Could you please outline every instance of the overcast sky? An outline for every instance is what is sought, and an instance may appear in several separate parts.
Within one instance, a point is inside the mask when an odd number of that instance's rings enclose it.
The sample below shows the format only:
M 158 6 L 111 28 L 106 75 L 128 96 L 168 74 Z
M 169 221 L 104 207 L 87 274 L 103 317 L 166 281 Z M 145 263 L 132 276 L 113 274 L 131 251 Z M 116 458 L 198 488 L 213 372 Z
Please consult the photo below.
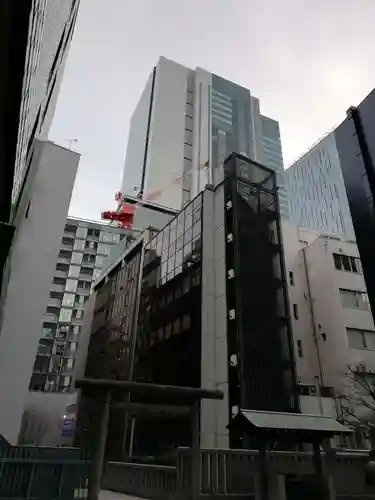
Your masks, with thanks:
M 375 86 L 375 0 L 81 0 L 81 6 L 53 124 L 49 139 L 67 147 L 70 139 L 79 139 L 73 146 L 82 156 L 72 201 L 71 215 L 98 220 L 101 211 L 115 206 L 114 193 L 120 186 L 127 142 L 129 120 L 152 68 L 160 54 L 192 68 L 199 66 L 248 88 L 260 98 L 261 112 L 280 122 L 284 158 L 286 167 L 321 136 L 345 118 L 346 108 L 360 102 Z

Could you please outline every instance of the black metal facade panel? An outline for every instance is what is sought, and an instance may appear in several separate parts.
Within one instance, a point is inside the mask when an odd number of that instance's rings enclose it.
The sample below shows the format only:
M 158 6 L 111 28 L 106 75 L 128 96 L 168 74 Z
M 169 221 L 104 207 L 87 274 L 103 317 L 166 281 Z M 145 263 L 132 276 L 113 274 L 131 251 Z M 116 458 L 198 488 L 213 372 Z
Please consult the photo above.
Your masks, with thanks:
M 2 76 L 0 80 L 0 222 L 9 222 L 15 163 L 18 133 L 22 88 L 24 77 L 25 63 L 28 40 L 30 12 L 32 5 L 32 0 L 25 0 L 21 4 L 12 0 L 3 0 L 0 4 L 0 29 L 1 33 L 0 48 L 0 63 Z
M 365 280 L 374 317 L 375 307 L 375 184 L 375 89 L 358 107 L 349 109 L 347 118 L 335 131 L 336 144 L 339 156 L 355 233 L 364 273 Z
M 224 183 L 225 203 L 227 286 L 229 379 L 229 406 L 239 406 L 243 408 L 276 411 L 297 411 L 297 403 L 293 351 L 286 282 L 281 236 L 275 173 L 243 157 L 234 154 L 225 164 L 226 176 Z M 229 279 L 230 271 L 234 276 Z

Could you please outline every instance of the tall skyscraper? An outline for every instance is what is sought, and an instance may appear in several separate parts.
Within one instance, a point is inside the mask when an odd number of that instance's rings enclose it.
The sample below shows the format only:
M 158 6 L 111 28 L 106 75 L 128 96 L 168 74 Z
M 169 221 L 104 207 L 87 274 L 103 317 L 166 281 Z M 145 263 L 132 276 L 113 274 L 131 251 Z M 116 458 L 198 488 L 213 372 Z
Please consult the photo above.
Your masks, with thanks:
M 259 100 L 251 95 L 250 90 L 199 68 L 193 70 L 161 57 L 150 76 L 132 117 L 122 185 L 124 194 L 140 194 L 145 198 L 160 204 L 178 209 L 185 205 L 209 184 L 216 184 L 223 176 L 223 162 L 230 152 L 238 152 L 263 164 L 277 172 L 281 213 L 283 217 L 288 217 L 288 201 L 284 181 L 284 172 L 279 127 L 278 122 L 260 114 Z
M 335 131 L 336 142 L 353 224 L 363 268 L 365 280 L 373 313 L 375 316 L 375 188 L 375 88 L 363 101 L 359 106 L 349 108 L 346 119 Z
M 13 231 L 8 222 L 12 222 L 11 207 L 16 208 L 31 163 L 35 138 L 47 139 L 55 107 L 67 55 L 74 30 L 80 0 L 25 0 L 19 3 L 12 0 L 3 0 L 0 6 L 0 28 L 3 35 L 0 48 L 0 62 L 3 76 L 0 91 L 0 142 L 1 146 L 0 165 L 0 235 L 2 243 L 0 254 L 0 274 L 6 257 Z
M 286 170 L 286 179 L 290 197 L 290 218 L 301 226 L 346 234 L 349 238 L 356 239 L 363 267 L 363 272 L 373 313 L 375 308 L 375 193 L 375 91 L 374 89 L 358 107 L 352 107 L 348 110 L 346 119 L 331 133 L 319 142 L 290 168 Z
M 299 226 L 320 231 L 345 234 L 349 239 L 355 239 L 354 232 L 339 155 L 336 144 L 335 133 L 331 132 L 318 142 L 285 171 L 285 178 L 289 196 L 290 220 Z

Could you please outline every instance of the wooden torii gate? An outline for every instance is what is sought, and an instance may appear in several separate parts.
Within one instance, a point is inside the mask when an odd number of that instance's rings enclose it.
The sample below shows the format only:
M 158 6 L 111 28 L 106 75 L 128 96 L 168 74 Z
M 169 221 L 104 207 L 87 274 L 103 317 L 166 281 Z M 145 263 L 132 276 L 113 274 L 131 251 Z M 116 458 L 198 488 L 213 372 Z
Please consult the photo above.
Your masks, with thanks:
M 98 500 L 103 472 L 111 400 L 116 393 L 143 396 L 149 395 L 159 397 L 166 396 L 170 399 L 175 401 L 181 398 L 191 401 L 191 405 L 186 407 L 179 407 L 182 412 L 191 412 L 192 418 L 192 498 L 197 498 L 200 488 L 200 473 L 199 464 L 200 442 L 200 399 L 222 400 L 224 396 L 222 391 L 188 387 L 163 385 L 114 380 L 85 378 L 75 380 L 75 387 L 83 392 L 95 392 L 95 396 L 102 400 L 102 412 L 100 420 L 99 431 L 97 435 L 88 487 L 88 500 Z M 165 412 L 176 413 L 176 406 L 163 404 L 159 405 L 130 402 L 121 402 L 121 407 L 133 413 L 145 411 L 152 412 L 159 412 L 161 408 Z

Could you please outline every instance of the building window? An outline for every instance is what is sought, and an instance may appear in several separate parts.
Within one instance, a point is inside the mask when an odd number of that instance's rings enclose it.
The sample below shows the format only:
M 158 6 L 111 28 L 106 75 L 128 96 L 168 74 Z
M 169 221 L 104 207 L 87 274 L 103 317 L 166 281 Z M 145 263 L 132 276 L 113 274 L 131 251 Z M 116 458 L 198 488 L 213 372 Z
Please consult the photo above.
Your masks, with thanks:
M 76 319 L 81 319 L 83 316 L 83 311 L 80 309 L 78 309 L 73 311 L 73 317 Z
M 118 233 L 114 233 L 101 231 L 100 236 L 100 241 L 106 242 L 119 243 L 120 239 L 120 235 Z
M 63 308 L 60 310 L 59 321 L 64 323 L 68 323 L 71 321 L 72 315 L 72 311 L 71 309 L 67 309 Z
M 351 290 L 339 289 L 341 300 L 343 307 L 353 309 L 370 310 L 369 298 L 367 293 L 355 290 Z
M 87 235 L 91 237 L 99 237 L 100 231 L 97 229 L 88 229 L 88 231 Z
M 293 311 L 294 319 L 298 320 L 299 319 L 298 314 L 298 308 L 297 304 L 293 304 Z
M 110 252 L 110 245 L 105 244 L 101 243 L 98 246 L 98 254 L 106 255 L 107 256 Z
M 333 256 L 334 264 L 336 269 L 344 271 L 356 273 L 363 274 L 362 269 L 360 258 L 339 254 L 334 253 Z
M 63 306 L 72 307 L 73 307 L 75 299 L 75 295 L 73 294 L 64 294 L 64 295 L 62 303 Z
M 297 347 L 298 355 L 301 359 L 303 356 L 302 342 L 301 340 L 297 340 Z
M 347 334 L 349 347 L 353 349 L 368 349 L 375 350 L 375 331 L 355 329 L 353 328 L 347 328 Z
M 291 271 L 289 271 L 289 279 L 290 285 L 292 285 L 293 287 L 294 283 L 294 273 Z
M 65 226 L 65 232 L 68 233 L 72 234 L 72 235 L 74 234 L 75 236 L 77 227 L 78 226 L 67 224 Z
M 86 240 L 84 248 L 87 249 L 93 250 L 97 250 L 98 246 L 98 243 L 95 241 L 87 241 Z

